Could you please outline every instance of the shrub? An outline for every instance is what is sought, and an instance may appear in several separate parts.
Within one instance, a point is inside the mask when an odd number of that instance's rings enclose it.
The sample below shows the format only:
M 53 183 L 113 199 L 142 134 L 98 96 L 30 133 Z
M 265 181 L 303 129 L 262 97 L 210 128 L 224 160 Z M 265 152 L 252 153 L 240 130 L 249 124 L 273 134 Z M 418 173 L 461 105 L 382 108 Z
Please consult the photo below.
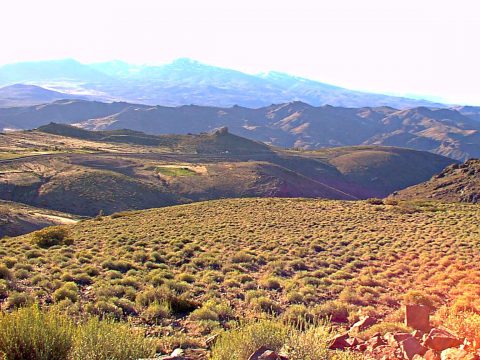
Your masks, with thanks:
M 17 259 L 13 257 L 3 257 L 2 260 L 3 264 L 5 264 L 5 266 L 11 269 L 17 262 Z
M 170 304 L 167 302 L 157 303 L 159 302 L 154 302 L 149 305 L 142 313 L 142 318 L 150 323 L 155 323 L 169 317 L 172 311 Z
M 66 283 L 60 288 L 54 291 L 53 296 L 53 298 L 55 302 L 59 302 L 63 300 L 68 299 L 73 303 L 75 303 L 78 299 L 78 289 L 74 282 L 69 282 L 67 283 Z
M 256 350 L 261 346 L 265 346 L 270 350 L 279 351 L 282 347 L 287 336 L 287 330 L 285 326 L 279 323 L 268 320 L 263 320 L 240 327 L 221 334 L 213 347 L 211 360 L 245 360 Z
M 382 199 L 376 198 L 369 198 L 371 199 L 367 199 L 366 202 L 371 205 L 383 205 L 384 203 Z
M 434 308 L 435 299 L 433 297 L 426 294 L 422 291 L 410 290 L 404 296 L 404 303 L 407 304 L 415 304 L 424 305 L 430 307 L 430 308 Z
M 68 317 L 52 310 L 45 312 L 40 311 L 37 306 L 20 309 L 10 313 L 0 313 L 0 349 L 0 353 L 4 352 L 6 360 L 62 360 L 67 359 L 73 344 L 74 327 Z
M 253 309 L 264 312 L 274 314 L 278 314 L 281 310 L 280 306 L 277 303 L 270 299 L 264 296 L 259 296 L 261 297 L 254 298 L 250 300 L 250 303 Z
M 12 273 L 6 265 L 4 265 L 0 264 L 0 279 L 5 280 L 11 280 L 13 279 L 13 275 Z
M 129 325 L 121 323 L 116 323 L 111 320 L 105 320 L 101 321 L 97 318 L 92 318 L 78 328 L 75 338 L 71 360 L 108 360 L 112 359 L 119 360 L 127 360 L 152 357 L 155 353 L 155 347 L 152 340 L 145 338 L 144 334 L 134 331 Z
M 42 248 L 46 248 L 57 245 L 71 245 L 74 241 L 68 237 L 68 231 L 65 227 L 57 226 L 52 226 L 36 231 L 32 235 L 32 243 Z
M 13 309 L 27 306 L 32 305 L 34 301 L 32 297 L 32 296 L 27 293 L 15 292 L 11 292 L 8 298 L 7 305 L 8 310 L 9 309 Z
M 315 307 L 313 311 L 315 316 L 321 319 L 329 319 L 333 322 L 337 322 L 342 323 L 348 322 L 349 312 L 351 307 L 349 305 L 342 303 L 338 301 L 328 301 Z
M 367 339 L 371 338 L 374 334 L 379 333 L 383 335 L 389 332 L 395 333 L 396 332 L 410 332 L 411 330 L 410 328 L 401 323 L 383 322 L 375 324 L 363 332 L 358 335 L 362 338 Z
M 289 360 L 307 360 L 330 359 L 329 352 L 327 348 L 327 344 L 331 335 L 331 328 L 326 325 L 310 326 L 304 331 L 298 331 L 291 329 L 289 335 L 285 343 L 284 349 L 288 355 Z

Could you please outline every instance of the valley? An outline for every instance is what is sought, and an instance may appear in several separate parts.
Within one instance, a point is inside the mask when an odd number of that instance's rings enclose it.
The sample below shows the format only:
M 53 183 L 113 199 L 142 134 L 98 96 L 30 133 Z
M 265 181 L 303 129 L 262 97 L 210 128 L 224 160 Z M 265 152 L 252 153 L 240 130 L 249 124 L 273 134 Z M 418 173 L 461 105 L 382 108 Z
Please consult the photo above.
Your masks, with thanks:
M 342 147 L 311 151 L 284 150 L 233 135 L 225 127 L 209 134 L 191 135 L 149 135 L 128 130 L 92 132 L 65 125 L 51 124 L 32 131 L 10 133 L 0 136 L 0 150 L 5 158 L 0 161 L 0 199 L 29 204 L 34 206 L 86 216 L 157 207 L 222 198 L 251 197 L 303 197 L 354 200 L 375 197 L 384 197 L 393 192 L 424 181 L 456 161 L 429 153 L 391 147 L 364 146 L 360 147 Z

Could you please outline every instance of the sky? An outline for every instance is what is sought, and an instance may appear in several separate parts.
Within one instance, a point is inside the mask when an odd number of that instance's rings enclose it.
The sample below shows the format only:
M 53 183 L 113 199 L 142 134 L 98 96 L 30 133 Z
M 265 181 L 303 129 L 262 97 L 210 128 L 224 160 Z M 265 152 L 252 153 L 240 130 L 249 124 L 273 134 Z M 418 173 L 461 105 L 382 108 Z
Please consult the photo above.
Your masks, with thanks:
M 207 64 L 236 69 L 249 73 L 279 71 L 353 89 L 407 96 L 419 97 L 459 104 L 480 104 L 480 1 L 476 0 L 247 0 L 39 0 L 2 0 L 0 10 L 0 64 L 27 61 L 73 58 L 85 63 L 117 59 L 137 64 L 163 64 L 180 57 L 188 57 Z

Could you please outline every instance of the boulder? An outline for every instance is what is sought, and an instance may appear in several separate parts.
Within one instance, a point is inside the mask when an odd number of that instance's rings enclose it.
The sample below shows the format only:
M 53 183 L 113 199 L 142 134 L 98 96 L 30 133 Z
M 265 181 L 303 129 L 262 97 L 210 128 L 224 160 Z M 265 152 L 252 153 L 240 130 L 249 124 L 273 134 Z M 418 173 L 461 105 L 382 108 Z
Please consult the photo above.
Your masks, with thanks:
M 345 340 L 347 341 L 346 342 L 350 345 L 348 346 L 352 348 L 360 344 L 360 340 L 357 338 L 353 337 L 349 337 L 349 338 Z
M 440 353 L 434 350 L 430 349 L 428 349 L 424 356 L 425 360 L 441 360 L 441 358 Z
M 443 350 L 441 353 L 440 359 L 443 360 L 474 360 L 478 359 L 477 355 L 473 354 L 461 349 L 455 348 L 448 348 L 450 349 Z
M 427 349 L 420 343 L 420 341 L 412 336 L 410 336 L 410 337 L 404 340 L 399 343 L 399 346 L 402 352 L 403 357 L 406 359 L 411 360 L 413 359 L 415 355 L 419 355 L 422 356 L 426 353 Z
M 348 333 L 344 333 L 336 336 L 332 338 L 329 342 L 329 344 L 328 349 L 333 350 L 343 350 L 346 348 L 352 347 L 351 346 L 347 341 L 348 338 L 349 340 L 349 335 Z
M 367 345 L 369 349 L 374 349 L 378 347 L 387 344 L 381 336 L 375 336 L 373 337 L 367 341 Z
M 413 337 L 413 335 L 409 333 L 386 333 L 384 337 L 388 344 L 393 347 L 398 347 L 400 342 L 412 337 Z
M 261 347 L 251 354 L 248 360 L 289 360 L 286 356 L 279 354 L 274 351 L 269 349 L 264 346 L 261 346 Z
M 420 305 L 405 305 L 405 324 L 410 327 L 416 330 L 420 330 L 426 332 L 430 330 L 430 325 L 429 321 L 430 309 L 428 306 Z
M 419 330 L 415 330 L 410 334 L 416 338 L 420 340 L 422 339 L 425 333 L 423 331 Z
M 364 316 L 358 321 L 352 325 L 349 331 L 363 331 L 370 327 L 376 323 L 376 319 L 372 317 L 368 316 Z
M 429 332 L 424 342 L 424 346 L 437 351 L 442 351 L 449 348 L 458 347 L 463 344 L 463 340 L 460 339 L 446 330 L 442 329 L 434 328 Z

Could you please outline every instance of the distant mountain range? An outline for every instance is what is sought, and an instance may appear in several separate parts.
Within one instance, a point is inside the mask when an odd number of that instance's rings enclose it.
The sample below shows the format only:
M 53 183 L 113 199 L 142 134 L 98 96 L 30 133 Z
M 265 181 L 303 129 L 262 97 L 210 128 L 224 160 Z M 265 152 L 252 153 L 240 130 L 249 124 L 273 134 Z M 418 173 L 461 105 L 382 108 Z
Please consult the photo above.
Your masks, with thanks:
M 355 91 L 278 72 L 252 75 L 229 69 L 206 65 L 190 59 L 179 59 L 169 64 L 158 66 L 139 66 L 117 61 L 86 65 L 73 60 L 64 60 L 18 63 L 0 67 L 0 86 L 19 84 L 26 84 L 39 86 L 65 94 L 62 98 L 69 98 L 73 95 L 100 101 L 122 101 L 152 105 L 164 105 L 173 106 L 193 104 L 197 105 L 229 107 L 235 105 L 250 107 L 262 107 L 274 104 L 296 101 L 301 101 L 316 106 L 327 105 L 348 107 L 379 106 L 388 106 L 401 109 L 421 106 L 440 107 L 444 105 L 423 100 L 405 98 Z M 30 103 L 22 102 L 11 96 L 11 88 L 4 97 L 0 92 L 0 106 L 13 106 L 45 103 L 45 99 L 40 90 L 38 96 L 30 89 L 25 89 L 30 97 Z M 20 99 L 24 99 L 26 95 L 17 92 Z
M 0 109 L 0 129 L 32 129 L 51 122 L 74 125 L 89 130 L 105 130 L 128 129 L 154 134 L 181 134 L 206 132 L 226 125 L 232 133 L 275 146 L 291 148 L 314 149 L 329 147 L 363 145 L 377 145 L 402 147 L 431 152 L 460 160 L 476 157 L 480 157 L 480 125 L 477 109 L 472 107 L 461 107 L 454 109 L 433 109 L 422 107 L 400 110 L 389 107 L 372 107 L 350 108 L 327 106 L 315 107 L 302 102 L 294 102 L 253 109 L 237 106 L 228 108 L 197 106 L 192 105 L 176 107 L 152 106 L 121 102 L 107 103 L 79 100 L 62 100 L 53 103 L 28 107 L 6 108 Z

